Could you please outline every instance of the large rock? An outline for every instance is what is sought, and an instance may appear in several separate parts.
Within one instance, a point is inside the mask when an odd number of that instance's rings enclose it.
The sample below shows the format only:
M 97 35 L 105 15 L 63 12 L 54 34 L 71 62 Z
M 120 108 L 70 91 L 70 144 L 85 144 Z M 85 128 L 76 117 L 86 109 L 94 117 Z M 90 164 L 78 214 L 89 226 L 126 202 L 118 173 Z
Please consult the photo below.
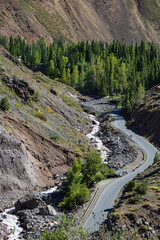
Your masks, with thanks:
M 2 79 L 5 84 L 13 89 L 14 89 L 14 90 L 18 96 L 24 100 L 24 102 L 27 102 L 29 100 L 30 96 L 34 95 L 35 92 L 34 91 L 29 85 L 26 81 L 19 79 L 18 78 L 14 76 L 11 78 L 5 75 L 2 78 Z
M 16 212 L 20 210 L 29 209 L 33 209 L 37 207 L 38 207 L 38 206 L 41 201 L 41 199 L 37 194 L 33 193 L 30 193 L 23 196 L 23 197 L 18 200 L 15 204 L 15 208 Z
M 56 216 L 57 214 L 55 209 L 50 205 L 45 205 L 47 206 L 43 206 L 39 207 L 39 213 L 42 215 L 49 215 Z
M 56 91 L 52 88 L 51 87 L 50 91 L 52 94 L 57 95 Z

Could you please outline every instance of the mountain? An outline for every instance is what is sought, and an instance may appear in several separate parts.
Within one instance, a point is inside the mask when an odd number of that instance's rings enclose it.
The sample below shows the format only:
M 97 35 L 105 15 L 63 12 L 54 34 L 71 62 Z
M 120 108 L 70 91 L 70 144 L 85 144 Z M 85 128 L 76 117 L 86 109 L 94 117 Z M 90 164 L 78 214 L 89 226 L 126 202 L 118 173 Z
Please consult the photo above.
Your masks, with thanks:
M 133 40 L 138 42 L 142 39 L 149 41 L 153 41 L 158 44 L 160 39 L 160 28 L 159 30 L 160 22 L 160 0 L 98 0 L 100 1 L 92 0 L 23 0 L 2 0 L 0 3 L 0 33 L 9 37 L 12 33 L 15 37 L 18 33 L 29 41 L 36 40 L 43 36 L 49 43 L 53 40 L 51 39 L 61 37 L 65 39 L 69 42 L 84 40 L 90 40 L 94 39 L 98 40 L 102 40 L 110 42 L 114 39 L 116 39 L 127 44 Z
M 145 96 L 144 103 L 142 104 L 138 107 L 134 109 L 134 110 L 131 114 L 129 119 L 127 123 L 127 127 L 131 128 L 136 133 L 145 137 L 151 142 L 158 148 L 160 148 L 160 127 L 159 123 L 160 113 L 160 86 L 158 85 L 147 91 Z
M 72 88 L 50 79 L 39 72 L 32 72 L 12 56 L 4 49 L 0 46 L 0 101 L 7 96 L 10 106 L 9 112 L 0 110 L 0 140 L 1 144 L 0 149 L 0 194 L 2 198 L 4 194 L 11 192 L 15 194 L 19 191 L 33 190 L 39 187 L 52 186 L 57 180 L 55 175 L 61 177 L 73 163 L 73 158 L 81 156 L 88 148 L 87 139 L 85 135 L 88 130 L 90 121 L 78 103 L 78 99 L 85 100 L 81 95 Z

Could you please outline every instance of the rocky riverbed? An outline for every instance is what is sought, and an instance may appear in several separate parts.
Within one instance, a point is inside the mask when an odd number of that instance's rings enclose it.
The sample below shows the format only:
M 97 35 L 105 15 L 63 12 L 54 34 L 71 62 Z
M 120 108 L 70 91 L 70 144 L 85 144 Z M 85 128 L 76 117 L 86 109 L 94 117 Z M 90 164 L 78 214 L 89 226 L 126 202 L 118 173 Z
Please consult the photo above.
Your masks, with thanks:
M 123 134 L 112 126 L 111 122 L 113 121 L 112 111 L 114 110 L 115 106 L 111 103 L 109 98 L 107 96 L 106 98 L 100 99 L 91 99 L 91 101 L 83 103 L 82 105 L 84 109 L 85 110 L 90 113 L 94 113 L 97 115 L 96 118 L 99 122 L 99 128 L 95 136 L 101 141 L 102 141 L 103 148 L 109 149 L 108 150 L 107 155 L 105 161 L 107 166 L 116 170 L 118 170 L 117 173 L 121 175 L 128 174 L 125 170 L 125 166 L 136 160 L 137 156 L 137 152 L 131 141 Z M 90 142 L 91 142 L 92 146 L 97 148 L 96 144 L 94 145 L 94 139 L 92 138 Z M 96 124 L 95 119 L 91 121 L 93 125 Z

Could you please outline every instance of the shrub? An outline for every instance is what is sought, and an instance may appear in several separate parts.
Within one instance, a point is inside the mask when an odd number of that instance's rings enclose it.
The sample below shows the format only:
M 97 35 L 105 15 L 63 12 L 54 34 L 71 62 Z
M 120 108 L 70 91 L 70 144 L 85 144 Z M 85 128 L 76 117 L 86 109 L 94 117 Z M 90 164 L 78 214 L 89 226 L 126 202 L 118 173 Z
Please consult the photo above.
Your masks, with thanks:
M 148 227 L 144 225 L 142 225 L 139 230 L 142 232 L 147 232 L 148 231 Z
M 127 190 L 128 192 L 133 191 L 133 190 L 136 186 L 136 182 L 133 180 L 129 182 L 127 186 Z
M 3 98 L 2 97 L 1 104 L 0 105 L 2 110 L 4 111 L 8 111 L 10 108 L 10 104 L 7 97 Z
M 40 96 L 39 92 L 34 92 L 36 93 L 32 96 L 32 100 L 35 102 L 41 101 L 40 100 Z
M 109 217 L 114 221 L 116 221 L 120 219 L 121 219 L 121 213 L 117 212 L 113 212 L 111 213 L 110 213 Z
M 157 151 L 154 158 L 154 163 L 160 162 L 160 155 Z
M 124 215 L 131 221 L 137 222 L 136 221 L 136 214 L 131 212 L 128 212 Z
M 142 207 L 148 209 L 150 209 L 154 206 L 149 202 L 145 202 L 142 206 Z
M 128 201 L 130 204 L 134 204 L 139 203 L 141 199 L 141 195 L 139 194 L 135 194 L 135 195 L 128 200 Z
M 139 183 L 136 188 L 135 191 L 140 194 L 143 195 L 141 194 L 146 194 L 147 193 L 148 187 L 147 183 Z

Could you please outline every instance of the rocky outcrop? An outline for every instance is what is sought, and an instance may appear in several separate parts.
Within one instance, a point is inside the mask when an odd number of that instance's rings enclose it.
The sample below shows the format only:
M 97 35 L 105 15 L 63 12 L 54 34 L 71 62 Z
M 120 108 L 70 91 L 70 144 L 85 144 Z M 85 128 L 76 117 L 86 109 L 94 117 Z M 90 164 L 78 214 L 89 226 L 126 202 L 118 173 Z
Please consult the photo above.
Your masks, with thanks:
M 25 103 L 29 101 L 30 96 L 34 95 L 34 91 L 25 80 L 18 79 L 18 78 L 14 76 L 11 78 L 6 75 L 5 74 L 2 78 L 3 82 L 8 86 L 13 89 L 14 89 L 15 93 L 21 98 L 22 98 Z

